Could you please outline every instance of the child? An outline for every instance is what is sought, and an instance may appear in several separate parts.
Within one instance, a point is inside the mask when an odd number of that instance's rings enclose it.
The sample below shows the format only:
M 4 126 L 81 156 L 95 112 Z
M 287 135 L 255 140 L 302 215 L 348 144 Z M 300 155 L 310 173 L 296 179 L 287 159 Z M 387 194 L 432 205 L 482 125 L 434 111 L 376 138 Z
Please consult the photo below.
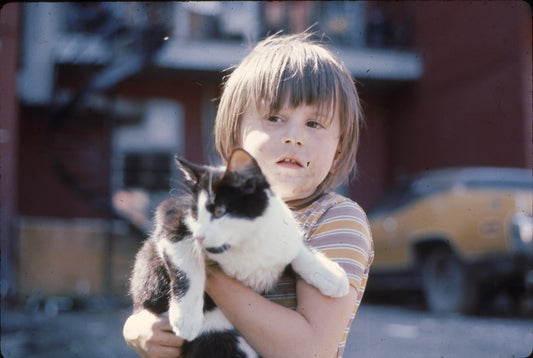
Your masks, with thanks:
M 347 271 L 351 285 L 349 294 L 341 298 L 325 297 L 315 288 L 304 281 L 288 275 L 283 277 L 273 291 L 263 297 L 214 267 L 210 268 L 207 276 L 206 291 L 251 346 L 263 357 L 341 357 L 350 326 L 361 301 L 373 256 L 373 246 L 366 215 L 356 203 L 330 191 L 345 180 L 354 167 L 362 114 L 357 92 L 349 72 L 328 50 L 312 40 L 310 32 L 293 35 L 274 35 L 260 42 L 227 79 L 215 121 L 215 143 L 225 162 L 234 147 L 240 146 L 254 156 L 269 181 L 273 190 L 286 201 L 303 227 L 307 244 L 323 252 L 338 263 Z M 172 333 L 167 318 L 155 316 L 146 310 L 129 316 L 124 327 L 124 338 L 142 357 L 179 357 L 183 341 Z

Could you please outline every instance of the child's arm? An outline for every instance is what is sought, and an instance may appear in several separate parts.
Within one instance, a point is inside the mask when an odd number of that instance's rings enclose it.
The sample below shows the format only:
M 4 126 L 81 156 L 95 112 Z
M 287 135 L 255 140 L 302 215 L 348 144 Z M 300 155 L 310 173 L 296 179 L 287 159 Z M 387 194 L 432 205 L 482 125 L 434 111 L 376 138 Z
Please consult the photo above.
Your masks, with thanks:
M 264 358 L 279 357 L 319 357 L 331 358 L 335 356 L 340 341 L 352 313 L 357 295 L 355 288 L 351 287 L 348 295 L 341 298 L 332 298 L 324 296 L 314 287 L 301 280 L 297 280 L 297 305 L 296 312 L 268 300 L 217 269 L 213 268 L 208 275 L 206 289 L 208 293 L 218 306 L 251 346 Z
M 126 321 L 123 328 L 123 336 L 128 345 L 136 351 L 142 358 L 176 358 L 181 356 L 181 348 L 184 341 L 173 333 L 168 317 L 154 314 L 147 310 L 142 310 L 131 315 Z

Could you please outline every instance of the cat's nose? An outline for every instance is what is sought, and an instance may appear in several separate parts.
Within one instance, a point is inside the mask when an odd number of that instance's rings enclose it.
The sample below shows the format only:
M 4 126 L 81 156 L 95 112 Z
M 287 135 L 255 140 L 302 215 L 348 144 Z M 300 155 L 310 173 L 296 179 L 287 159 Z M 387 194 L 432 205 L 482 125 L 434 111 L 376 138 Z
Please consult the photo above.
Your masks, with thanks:
M 206 237 L 201 236 L 203 237 L 196 237 L 196 241 L 197 239 L 200 243 L 204 243 L 203 242 L 205 238 Z

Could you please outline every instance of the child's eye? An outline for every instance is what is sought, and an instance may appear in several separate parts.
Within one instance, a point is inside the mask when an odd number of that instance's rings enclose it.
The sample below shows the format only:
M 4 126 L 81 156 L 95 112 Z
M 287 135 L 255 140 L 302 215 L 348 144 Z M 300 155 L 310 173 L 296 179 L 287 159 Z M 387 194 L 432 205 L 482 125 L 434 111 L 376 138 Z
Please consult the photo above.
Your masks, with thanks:
M 320 122 L 316 121 L 309 121 L 305 124 L 309 127 L 315 129 L 322 128 L 324 127 Z
M 274 123 L 278 123 L 282 121 L 281 117 L 280 117 L 276 115 L 271 115 L 267 117 L 267 121 Z

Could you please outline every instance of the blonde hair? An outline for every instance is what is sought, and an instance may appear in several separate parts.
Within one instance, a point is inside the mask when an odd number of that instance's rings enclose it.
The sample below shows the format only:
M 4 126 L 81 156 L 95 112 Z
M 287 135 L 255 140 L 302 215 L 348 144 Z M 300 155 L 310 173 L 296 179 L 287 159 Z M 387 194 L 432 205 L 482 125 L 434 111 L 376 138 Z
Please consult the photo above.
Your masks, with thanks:
M 320 110 L 329 110 L 333 118 L 334 108 L 339 111 L 341 133 L 339 140 L 338 161 L 333 171 L 326 177 L 321 185 L 321 190 L 326 191 L 341 185 L 354 169 L 356 162 L 356 157 L 362 113 L 359 99 L 352 76 L 343 64 L 327 49 L 312 39 L 313 33 L 305 32 L 300 34 L 286 35 L 275 34 L 258 43 L 254 48 L 225 80 L 215 122 L 215 145 L 223 160 L 227 162 L 230 154 L 234 148 L 241 145 L 240 123 L 242 116 L 250 105 L 257 106 L 261 103 L 265 104 L 271 113 L 277 113 L 284 104 L 285 96 L 289 96 L 289 105 L 295 107 L 302 105 L 317 105 Z

